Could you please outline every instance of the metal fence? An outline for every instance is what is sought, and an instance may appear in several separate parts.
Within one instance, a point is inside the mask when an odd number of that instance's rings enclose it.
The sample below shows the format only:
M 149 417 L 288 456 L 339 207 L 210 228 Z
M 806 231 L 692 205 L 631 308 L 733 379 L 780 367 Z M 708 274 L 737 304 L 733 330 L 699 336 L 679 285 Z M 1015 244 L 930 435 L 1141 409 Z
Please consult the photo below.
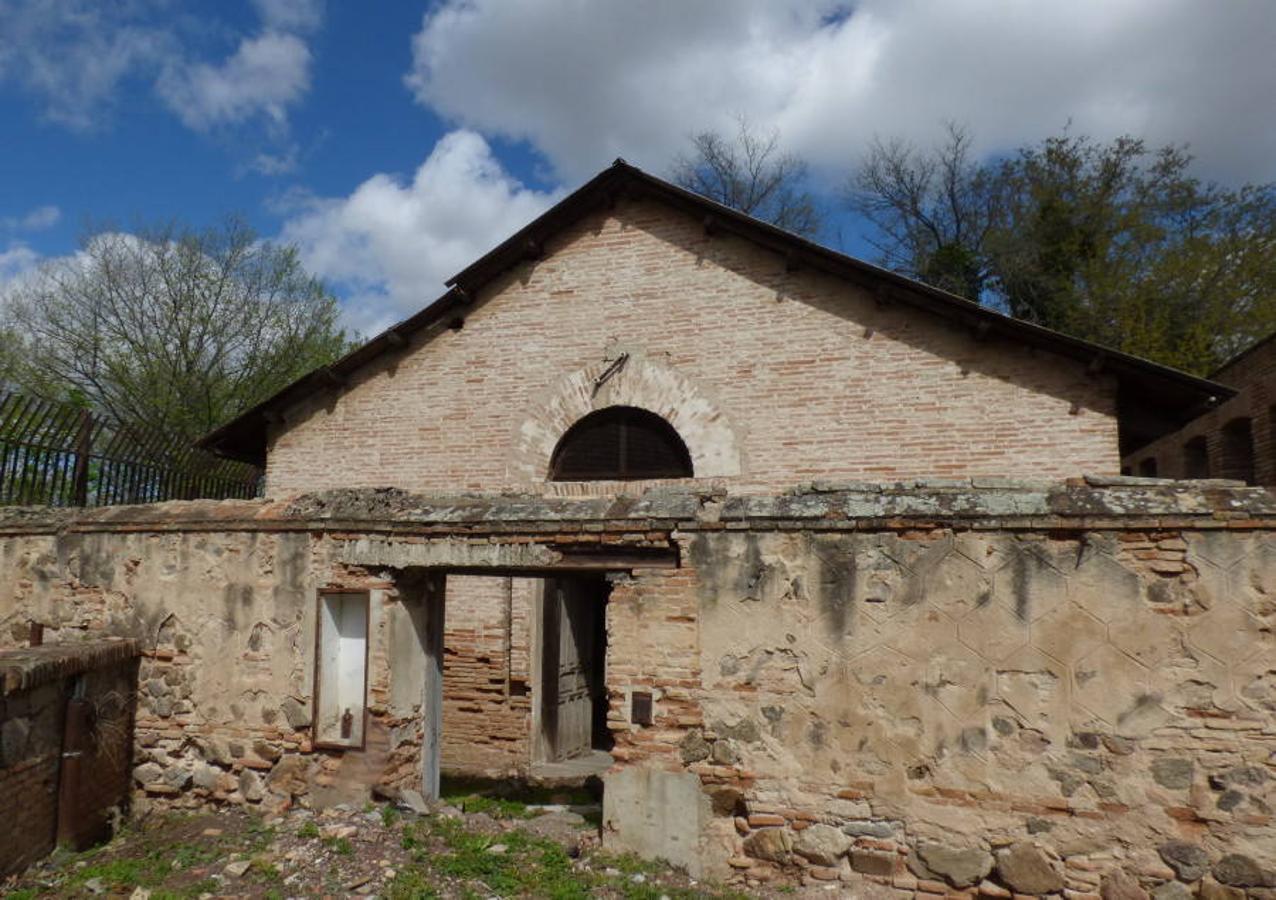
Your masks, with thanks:
M 260 493 L 262 474 L 257 467 L 227 460 L 156 434 L 140 434 L 80 408 L 0 390 L 0 505 L 94 506 L 156 502 L 175 499 L 252 498 Z

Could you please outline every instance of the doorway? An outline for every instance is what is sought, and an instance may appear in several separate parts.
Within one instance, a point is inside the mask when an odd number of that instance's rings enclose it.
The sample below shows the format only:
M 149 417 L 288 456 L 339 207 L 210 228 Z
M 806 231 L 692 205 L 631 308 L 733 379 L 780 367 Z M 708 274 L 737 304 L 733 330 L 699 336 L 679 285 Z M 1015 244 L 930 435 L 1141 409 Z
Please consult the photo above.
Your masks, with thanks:
M 606 722 L 609 705 L 606 683 L 606 607 L 610 586 L 604 576 L 591 574 L 548 577 L 544 581 L 539 607 L 535 648 L 539 689 L 535 707 L 534 774 L 544 777 L 596 774 L 610 767 L 613 741 Z

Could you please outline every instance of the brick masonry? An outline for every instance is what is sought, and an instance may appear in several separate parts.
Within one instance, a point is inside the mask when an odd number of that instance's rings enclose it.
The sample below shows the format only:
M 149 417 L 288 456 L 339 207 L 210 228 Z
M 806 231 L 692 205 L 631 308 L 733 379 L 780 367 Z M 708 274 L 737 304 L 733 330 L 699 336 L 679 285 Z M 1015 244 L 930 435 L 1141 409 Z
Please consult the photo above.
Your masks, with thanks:
M 375 363 L 348 384 L 285 412 L 268 451 L 267 485 L 271 496 L 342 486 L 387 486 L 419 491 L 543 490 L 552 447 L 569 424 L 589 409 L 630 402 L 656 411 L 676 425 L 691 450 L 698 477 L 721 480 L 734 490 L 773 491 L 816 478 L 879 480 L 951 476 L 1072 477 L 1085 472 L 1116 474 L 1118 463 L 1114 381 L 1108 375 L 1087 375 L 1083 364 L 991 337 L 987 339 L 910 307 L 877 303 L 866 290 L 815 271 L 787 272 L 783 257 L 734 237 L 705 235 L 701 222 L 655 202 L 634 200 L 585 220 L 556 237 L 541 260 L 529 262 L 483 289 L 459 330 L 440 329 L 414 338 L 403 351 Z M 622 355 L 627 362 L 603 384 L 594 383 Z
M 113 816 L 125 813 L 130 790 L 130 764 L 133 740 L 131 725 L 136 674 L 135 645 L 128 641 L 89 641 L 0 650 L 0 797 L 4 800 L 0 824 L 0 877 L 17 872 L 51 852 L 59 839 L 79 845 L 109 832 Z M 82 683 L 75 693 L 92 711 L 86 742 L 74 763 L 76 770 L 61 766 L 67 706 L 77 680 Z M 63 777 L 76 780 L 77 789 L 68 793 L 64 802 L 73 804 L 60 812 L 72 827 L 59 836 L 59 790 Z
M 411 603 L 421 593 L 420 566 L 552 567 L 585 552 L 677 546 L 679 568 L 628 566 L 614 577 L 608 610 L 610 727 L 616 738 L 616 772 L 648 772 L 690 778 L 695 868 L 762 886 L 780 879 L 840 880 L 911 893 L 1098 893 L 1105 879 L 1132 878 L 1148 889 L 1176 881 L 1241 890 L 1261 899 L 1276 865 L 1271 805 L 1276 802 L 1276 504 L 1266 491 L 1096 480 L 1089 484 L 975 486 L 971 482 L 874 487 L 828 484 L 781 496 L 655 491 L 634 500 L 507 497 L 427 498 L 392 492 L 341 492 L 272 503 L 179 504 L 95 512 L 18 512 L 0 520 L 0 630 L 16 635 L 35 617 L 60 641 L 88 627 L 138 635 L 149 652 L 138 716 L 138 787 L 166 803 L 308 804 L 351 779 L 406 786 L 419 776 L 421 670 L 410 653 Z M 307 719 L 314 590 L 331 583 L 374 591 L 370 747 L 364 752 L 314 751 Z M 611 804 L 605 813 L 606 839 L 622 849 L 642 824 Z M 630 721 L 631 697 L 639 689 L 654 697 L 653 725 Z
M 1195 478 L 1206 477 L 1249 480 L 1254 484 L 1276 487 L 1276 340 L 1269 339 L 1257 345 L 1215 373 L 1211 378 L 1238 390 L 1237 395 L 1193 420 L 1181 429 L 1163 437 L 1123 459 L 1123 470 L 1134 475 L 1151 475 L 1169 478 Z M 1228 424 L 1248 422 L 1248 435 L 1241 433 L 1229 441 L 1226 431 Z

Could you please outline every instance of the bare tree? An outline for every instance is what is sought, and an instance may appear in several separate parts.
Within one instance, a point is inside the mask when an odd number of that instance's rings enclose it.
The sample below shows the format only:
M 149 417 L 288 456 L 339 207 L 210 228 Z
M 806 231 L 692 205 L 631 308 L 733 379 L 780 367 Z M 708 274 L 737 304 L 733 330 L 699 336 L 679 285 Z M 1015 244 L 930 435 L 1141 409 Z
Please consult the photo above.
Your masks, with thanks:
M 965 129 L 951 122 L 946 124 L 946 139 L 931 150 L 922 151 L 899 139 L 873 141 L 861 166 L 846 187 L 849 206 L 869 220 L 877 232 L 868 241 L 879 251 L 883 265 L 970 299 L 978 300 L 986 287 L 989 274 L 981 252 L 991 230 L 998 224 L 1002 201 L 1000 184 L 988 169 L 971 159 L 971 138 Z
M 736 132 L 732 137 L 709 129 L 691 137 L 691 154 L 678 156 L 673 164 L 672 179 L 679 185 L 728 206 L 808 238 L 817 236 L 823 229 L 823 213 L 813 194 L 806 190 L 807 166 L 799 157 L 781 150 L 778 129 L 759 133 L 744 116 L 738 116 Z
M 264 242 L 243 222 L 232 219 L 202 231 L 169 223 L 128 233 L 104 230 L 86 236 L 77 254 L 54 260 L 16 288 L 5 304 L 5 376 L 27 390 L 56 399 L 74 401 L 106 413 L 122 424 L 158 430 L 177 440 L 191 440 L 310 370 L 335 358 L 346 348 L 345 336 L 337 326 L 338 304 L 320 282 L 303 271 L 295 249 Z

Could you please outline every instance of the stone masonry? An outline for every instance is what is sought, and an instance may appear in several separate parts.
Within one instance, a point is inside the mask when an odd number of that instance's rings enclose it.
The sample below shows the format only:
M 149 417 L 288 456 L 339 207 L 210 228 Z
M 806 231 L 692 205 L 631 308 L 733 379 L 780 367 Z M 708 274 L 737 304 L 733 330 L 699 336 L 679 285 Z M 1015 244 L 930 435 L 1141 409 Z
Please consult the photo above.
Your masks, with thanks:
M 135 780 L 147 798 L 168 803 L 314 804 L 351 781 L 406 787 L 420 782 L 421 663 L 411 652 L 413 598 L 440 587 L 429 573 L 491 569 L 492 579 L 656 552 L 677 552 L 674 567 L 617 564 L 608 611 L 607 687 L 616 766 L 605 777 L 604 841 L 759 886 L 797 877 L 923 894 L 1164 896 L 1190 888 L 1205 896 L 1268 898 L 1276 882 L 1276 504 L 1266 492 L 1225 485 L 1096 479 L 1052 484 L 955 481 L 874 486 L 824 483 L 777 496 L 663 489 L 632 498 L 420 497 L 393 491 L 341 491 L 272 502 L 182 503 L 86 512 L 13 510 L 0 519 L 0 634 L 20 635 L 36 619 L 56 641 L 90 630 L 137 636 L 145 647 Z M 373 590 L 370 740 L 364 751 L 314 751 L 309 731 L 315 590 L 357 585 Z M 629 716 L 635 690 L 652 694 L 654 722 L 639 726 Z

